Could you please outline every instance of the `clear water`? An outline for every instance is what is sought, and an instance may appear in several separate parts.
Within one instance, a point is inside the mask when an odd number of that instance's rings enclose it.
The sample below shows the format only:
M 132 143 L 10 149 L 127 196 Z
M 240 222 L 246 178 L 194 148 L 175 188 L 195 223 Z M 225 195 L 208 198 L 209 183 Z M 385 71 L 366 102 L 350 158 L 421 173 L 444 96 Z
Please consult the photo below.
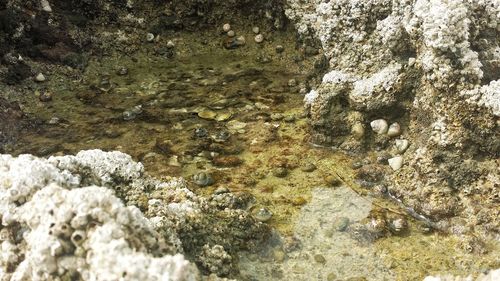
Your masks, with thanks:
M 500 262 L 493 248 L 486 254 L 469 253 L 461 245 L 460 238 L 422 230 L 422 223 L 413 219 L 392 200 L 374 197 L 356 185 L 350 165 L 352 159 L 347 155 L 325 148 L 314 147 L 306 141 L 308 127 L 302 106 L 302 97 L 297 88 L 288 86 L 289 79 L 304 82 L 309 68 L 299 64 L 289 65 L 295 53 L 289 51 L 279 55 L 272 50 L 251 45 L 239 50 L 185 44 L 178 49 L 190 46 L 191 50 L 170 59 L 154 55 L 147 49 L 133 57 L 116 54 L 91 61 L 82 80 L 72 80 L 64 69 L 55 70 L 47 83 L 22 101 L 25 111 L 47 122 L 35 133 L 27 134 L 9 150 L 12 154 L 31 153 L 39 155 L 72 154 L 84 149 L 121 150 L 145 164 L 147 172 L 155 176 L 182 176 L 189 179 L 192 190 L 201 195 L 211 194 L 218 187 L 228 187 L 232 192 L 246 191 L 256 196 L 255 210 L 264 207 L 274 214 L 268 223 L 276 229 L 274 237 L 260 248 L 240 254 L 241 280 L 346 280 L 418 280 L 429 274 L 442 273 L 464 274 L 499 267 Z M 409 224 L 408 230 L 397 236 L 388 231 L 385 236 L 377 239 L 356 230 L 358 226 L 391 214 L 402 214 Z M 192 181 L 193 175 L 203 171 L 212 175 L 215 183 L 207 187 L 199 187 Z M 235 167 L 216 167 L 212 161 L 219 156 L 232 156 L 243 162 Z M 39 102 L 34 94 L 45 90 L 52 91 L 53 101 L 46 103 Z M 206 130 L 208 137 L 200 138 L 195 135 L 196 128 Z M 329 183 L 330 179 L 340 175 L 343 180 L 336 186 Z M 316 166 L 316 170 L 305 172 L 302 168 L 311 163 Z M 290 47 L 292 43 L 277 37 L 275 42 Z M 276 176 L 278 168 L 286 168 L 287 176 Z M 271 62 L 262 63 L 262 55 L 270 54 Z M 129 74 L 120 75 L 117 70 L 126 67 Z M 227 140 L 221 141 L 225 131 L 231 134 Z

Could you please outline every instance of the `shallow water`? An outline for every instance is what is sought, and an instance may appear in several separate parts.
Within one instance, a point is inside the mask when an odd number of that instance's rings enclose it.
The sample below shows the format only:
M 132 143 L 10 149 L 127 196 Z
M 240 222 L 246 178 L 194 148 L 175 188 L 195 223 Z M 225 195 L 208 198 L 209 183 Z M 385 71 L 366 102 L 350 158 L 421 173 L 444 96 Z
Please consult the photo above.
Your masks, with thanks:
M 234 192 L 249 192 L 257 198 L 253 211 L 266 207 L 274 216 L 267 222 L 277 229 L 274 237 L 263 247 L 240 255 L 241 280 L 343 280 L 349 278 L 353 280 L 417 280 L 429 274 L 442 273 L 466 274 L 500 266 L 494 251 L 483 254 L 468 253 L 457 237 L 445 236 L 422 227 L 425 223 L 415 220 L 402 208 L 387 198 L 375 197 L 355 184 L 350 156 L 325 148 L 314 147 L 306 141 L 307 125 L 298 86 L 289 86 L 289 79 L 305 82 L 307 70 L 288 66 L 286 59 L 275 55 L 271 62 L 265 63 L 244 52 L 227 51 L 219 48 L 206 52 L 201 51 L 169 59 L 146 52 L 133 57 L 115 55 L 91 61 L 82 80 L 72 80 L 61 71 L 48 82 L 45 90 L 53 92 L 53 101 L 46 103 L 38 102 L 36 98 L 28 96 L 23 101 L 25 110 L 45 122 L 36 133 L 27 134 L 8 151 L 14 154 L 31 153 L 38 155 L 73 154 L 83 149 L 121 150 L 145 164 L 147 172 L 158 177 L 166 175 L 187 177 L 195 193 L 206 195 L 223 186 Z M 398 233 L 385 229 L 375 235 L 366 232 L 363 226 L 379 218 L 402 217 L 409 223 L 408 229 Z M 205 187 L 197 186 L 193 181 L 193 175 L 204 171 L 213 177 L 215 184 Z M 224 163 L 232 162 L 235 167 L 221 167 L 213 164 L 217 161 Z M 303 171 L 305 166 L 312 163 L 317 168 L 312 171 Z M 119 73 L 121 68 L 127 68 L 127 74 Z M 221 156 L 232 156 L 236 158 L 217 158 Z M 339 181 L 332 185 L 332 177 Z

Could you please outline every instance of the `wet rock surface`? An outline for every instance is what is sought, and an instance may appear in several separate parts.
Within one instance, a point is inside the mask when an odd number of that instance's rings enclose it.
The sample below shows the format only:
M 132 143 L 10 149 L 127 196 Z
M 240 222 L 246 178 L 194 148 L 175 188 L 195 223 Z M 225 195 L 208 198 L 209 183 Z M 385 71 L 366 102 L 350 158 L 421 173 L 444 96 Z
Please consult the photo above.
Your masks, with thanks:
M 162 260 L 163 267 L 177 266 L 194 279 L 198 271 L 212 281 L 216 275 L 247 280 L 310 280 L 311 276 L 321 280 L 421 279 L 428 274 L 474 275 L 486 268 L 498 268 L 497 250 L 498 218 L 496 193 L 498 185 L 498 57 L 494 16 L 499 6 L 477 2 L 420 0 L 401 3 L 382 1 L 258 1 L 107 1 L 25 1 L 11 0 L 0 2 L 0 153 L 30 153 L 40 156 L 75 154 L 84 149 L 122 150 L 143 163 L 149 173 L 160 180 L 141 175 L 139 182 L 105 177 L 67 164 L 82 180 L 82 186 L 70 191 L 63 185 L 41 191 L 39 197 L 51 203 L 52 195 L 79 196 L 87 190 L 83 185 L 96 184 L 115 191 L 113 202 L 137 207 L 156 232 L 165 236 L 167 248 L 134 243 L 135 232 L 127 232 L 129 245 L 150 258 Z M 91 234 L 78 230 L 66 234 L 64 224 L 53 227 L 61 245 L 52 247 L 56 260 L 65 255 L 82 255 L 81 245 Z M 157 188 L 173 179 L 167 176 L 180 176 L 186 179 L 171 189 Z M 23 257 L 8 256 L 6 275 L 11 273 Z M 71 268 L 63 273 L 65 279 L 88 279 Z M 451 28 L 437 32 L 436 21 Z M 98 276 L 114 266 L 109 265 L 101 271 L 89 270 Z M 14 233 L 20 229 L 9 226 L 0 230 Z M 269 225 L 278 229 L 269 239 Z M 434 14 L 433 5 L 446 12 Z M 292 30 L 285 13 L 297 30 Z M 160 266 L 151 269 L 160 275 Z M 25 250 L 15 238 L 15 246 Z M 65 260 L 58 268 L 68 268 Z M 184 213 L 186 203 L 192 208 Z

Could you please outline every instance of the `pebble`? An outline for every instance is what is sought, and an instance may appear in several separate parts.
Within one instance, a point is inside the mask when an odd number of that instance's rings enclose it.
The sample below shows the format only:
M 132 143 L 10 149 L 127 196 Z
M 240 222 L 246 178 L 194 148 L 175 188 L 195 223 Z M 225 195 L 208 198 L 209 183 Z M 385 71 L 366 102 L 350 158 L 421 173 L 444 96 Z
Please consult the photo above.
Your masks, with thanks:
M 46 81 L 46 77 L 41 73 L 38 73 L 35 78 L 35 81 L 38 82 L 42 82 Z
M 146 37 L 146 41 L 149 42 L 153 42 L 155 38 L 155 35 L 151 33 L 147 33 Z
M 317 255 L 314 255 L 314 260 L 318 263 L 325 264 L 326 262 L 326 260 L 324 256 L 319 254 L 315 254 Z
M 296 79 L 290 79 L 288 82 L 288 86 L 290 87 L 294 87 L 297 86 L 297 82 Z
M 204 128 L 195 128 L 194 131 L 194 136 L 198 138 L 204 138 L 208 136 L 208 131 Z
M 266 222 L 270 220 L 272 218 L 273 214 L 272 212 L 265 208 L 261 208 L 255 212 L 254 215 L 254 216 L 257 220 L 258 221 L 262 222 Z
M 300 197 L 296 197 L 291 200 L 291 204 L 294 206 L 301 206 L 306 204 L 307 202 L 307 201 L 304 197 L 298 196 Z
M 142 105 L 138 105 L 134 107 L 123 112 L 122 115 L 124 120 L 127 121 L 135 119 L 137 116 L 143 112 Z
M 229 32 L 231 29 L 231 25 L 229 23 L 225 23 L 223 26 L 223 31 L 225 32 Z
M 334 229 L 341 232 L 345 231 L 349 225 L 350 221 L 349 218 L 345 217 L 341 217 L 337 219 L 336 219 L 334 223 Z
M 398 139 L 395 141 L 395 145 L 397 152 L 397 153 L 401 154 L 405 152 L 409 146 L 409 141 L 405 139 Z
M 227 36 L 232 37 L 234 37 L 236 35 L 234 31 L 232 30 L 231 30 L 227 32 Z
M 211 120 L 213 120 L 217 117 L 217 113 L 213 111 L 209 110 L 203 110 L 197 113 L 200 118 Z
M 273 175 L 277 177 L 282 178 L 286 177 L 288 174 L 288 170 L 286 168 L 282 167 L 278 167 L 273 170 Z
M 341 185 L 342 183 L 342 182 L 337 176 L 333 175 L 326 175 L 324 178 L 325 183 L 330 186 L 336 187 Z
M 212 185 L 214 183 L 214 179 L 213 178 L 209 173 L 203 172 L 199 172 L 193 176 L 193 179 L 194 183 L 198 185 L 203 187 Z
M 401 133 L 401 128 L 399 124 L 399 123 L 395 122 L 397 123 L 392 123 L 389 127 L 387 133 L 389 137 L 396 137 L 400 135 Z
M 282 53 L 284 51 L 284 47 L 281 45 L 277 45 L 275 48 L 276 52 L 278 53 Z
M 125 67 L 121 67 L 121 68 L 117 70 L 117 74 L 121 76 L 124 76 L 128 74 L 128 69 Z
M 236 39 L 235 44 L 238 46 L 242 46 L 246 44 L 246 40 L 244 36 L 238 36 Z
M 231 191 L 226 187 L 220 187 L 216 189 L 213 194 L 217 195 L 219 194 L 223 194 L 228 193 Z
M 173 41 L 171 40 L 169 40 L 166 45 L 167 48 L 172 49 L 176 46 L 175 45 Z
M 227 131 L 223 130 L 215 133 L 212 137 L 212 139 L 216 142 L 223 143 L 221 142 L 226 142 L 231 136 L 231 134 Z
M 278 250 L 274 250 L 273 253 L 274 260 L 279 263 L 283 262 L 284 261 L 286 256 L 284 252 L 284 251 L 280 250 L 282 249 L 276 249 Z
M 301 167 L 301 171 L 306 172 L 313 172 L 318 167 L 312 163 L 309 162 L 305 164 Z
M 387 133 L 388 129 L 388 124 L 386 120 L 382 119 L 378 119 L 373 121 L 370 123 L 372 130 L 378 134 L 383 134 Z
M 48 122 L 48 124 L 52 125 L 56 125 L 60 122 L 60 118 L 56 117 L 52 117 Z
M 260 33 L 260 28 L 258 27 L 253 27 L 252 29 L 253 33 L 258 34 Z
M 257 34 L 254 39 L 256 43 L 262 43 L 264 40 L 264 36 L 261 34 Z
M 395 171 L 399 170 L 402 167 L 403 163 L 403 158 L 401 156 L 398 156 L 388 159 L 389 166 Z
M 226 127 L 230 130 L 238 131 L 239 130 L 244 129 L 247 125 L 248 124 L 237 120 L 232 120 L 228 122 L 227 121 Z

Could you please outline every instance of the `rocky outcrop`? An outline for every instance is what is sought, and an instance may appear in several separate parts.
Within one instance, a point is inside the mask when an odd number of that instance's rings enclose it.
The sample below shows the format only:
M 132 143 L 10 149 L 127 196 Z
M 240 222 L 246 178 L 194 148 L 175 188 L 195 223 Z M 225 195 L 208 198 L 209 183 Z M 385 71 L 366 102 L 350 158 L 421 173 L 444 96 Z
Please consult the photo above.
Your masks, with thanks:
M 28 155 L 15 157 L 0 154 L 0 239 L 2 250 L 0 261 L 0 280 L 48 280 L 56 277 L 83 280 L 200 280 L 200 275 L 195 263 L 199 264 L 203 273 L 210 274 L 227 275 L 235 271 L 233 253 L 244 247 L 250 247 L 267 235 L 267 227 L 255 221 L 246 211 L 237 208 L 235 202 L 243 203 L 230 193 L 225 194 L 226 201 L 219 198 L 206 200 L 199 198 L 187 189 L 184 180 L 175 178 L 161 181 L 145 177 L 142 164 L 132 161 L 130 156 L 119 152 L 105 152 L 98 150 L 82 151 L 75 156 L 62 156 L 43 159 Z
M 458 234 L 476 231 L 495 236 L 500 228 L 498 205 L 500 138 L 500 55 L 498 42 L 500 3 L 493 1 L 428 0 L 393 1 L 389 0 L 351 1 L 344 0 L 326 1 L 301 1 L 289 0 L 286 13 L 302 36 L 318 38 L 329 61 L 330 71 L 323 76 L 322 82 L 307 95 L 305 101 L 311 120 L 311 142 L 336 147 L 363 155 L 373 155 L 371 162 L 385 162 L 385 180 L 377 180 L 364 186 L 386 185 L 389 193 L 417 212 L 437 222 L 436 226 Z M 394 124 L 393 130 L 380 130 L 379 123 L 370 123 L 376 119 L 384 119 L 389 125 Z

